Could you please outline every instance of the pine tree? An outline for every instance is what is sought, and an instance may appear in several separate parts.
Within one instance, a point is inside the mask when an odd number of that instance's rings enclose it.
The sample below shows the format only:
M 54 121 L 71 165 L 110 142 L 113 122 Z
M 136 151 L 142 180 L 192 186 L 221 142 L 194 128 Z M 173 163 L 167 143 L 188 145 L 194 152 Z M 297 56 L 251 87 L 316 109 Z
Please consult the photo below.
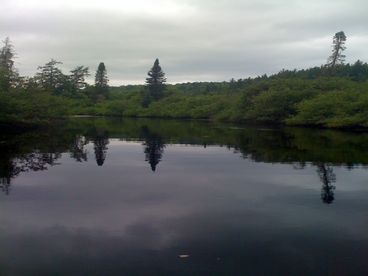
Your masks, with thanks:
M 345 46 L 346 36 L 343 31 L 340 31 L 335 34 L 333 38 L 332 53 L 328 60 L 327 66 L 333 68 L 337 65 L 339 64 L 343 64 L 345 60 L 345 55 L 341 54 L 346 48 Z
M 101 62 L 98 67 L 95 77 L 95 84 L 96 100 L 101 100 L 106 98 L 107 97 L 108 89 L 108 80 L 106 68 L 103 62 Z
M 4 45 L 0 50 L 0 91 L 8 92 L 11 86 L 12 82 L 17 74 L 15 70 L 14 69 L 14 62 L 13 57 L 14 59 L 15 54 L 14 50 L 9 38 L 7 38 L 3 41 Z
M 71 73 L 69 77 L 70 82 L 72 87 L 73 92 L 77 92 L 87 87 L 87 83 L 85 82 L 85 78 L 89 76 L 89 68 L 87 67 L 81 66 L 77 66 L 76 68 L 70 71 Z
M 151 69 L 148 73 L 148 77 L 146 78 L 146 82 L 148 89 L 149 96 L 154 100 L 158 100 L 162 98 L 165 87 L 164 83 L 166 82 L 165 74 L 162 70 L 161 66 L 159 64 L 159 59 L 157 58 L 154 63 L 153 67 Z
M 37 70 L 41 70 L 36 74 L 36 80 L 41 88 L 47 91 L 49 91 L 57 95 L 62 94 L 65 85 L 67 80 L 67 78 L 57 66 L 63 63 L 52 59 L 50 61 L 43 66 L 39 66 Z

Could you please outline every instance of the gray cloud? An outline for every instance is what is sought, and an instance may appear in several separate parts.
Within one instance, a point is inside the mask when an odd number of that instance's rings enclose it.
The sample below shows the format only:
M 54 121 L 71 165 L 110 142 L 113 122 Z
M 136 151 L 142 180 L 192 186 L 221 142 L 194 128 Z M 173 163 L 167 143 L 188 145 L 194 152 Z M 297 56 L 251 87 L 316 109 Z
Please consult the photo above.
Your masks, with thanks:
M 362 0 L 342 1 L 337 0 L 288 1 L 284 0 L 274 1 L 267 0 L 229 1 L 160 0 L 154 6 L 151 1 L 139 0 L 133 2 L 109 0 L 101 4 L 99 1 L 83 1 L 3 0 L 2 5 L 6 11 L 0 18 L 0 37 L 10 36 L 18 52 L 17 66 L 22 74 L 34 74 L 38 66 L 43 64 L 52 58 L 62 61 L 64 70 L 69 70 L 78 65 L 90 66 L 92 74 L 100 61 L 104 61 L 112 84 L 142 83 L 148 70 L 156 57 L 160 58 L 164 70 L 170 82 L 215 80 L 219 81 L 276 72 L 283 68 L 301 68 L 323 64 L 329 54 L 333 34 L 343 29 L 348 36 L 346 55 L 349 62 L 359 59 L 367 61 L 368 55 L 364 50 L 368 45 L 367 19 L 365 13 L 368 7 L 368 3 Z

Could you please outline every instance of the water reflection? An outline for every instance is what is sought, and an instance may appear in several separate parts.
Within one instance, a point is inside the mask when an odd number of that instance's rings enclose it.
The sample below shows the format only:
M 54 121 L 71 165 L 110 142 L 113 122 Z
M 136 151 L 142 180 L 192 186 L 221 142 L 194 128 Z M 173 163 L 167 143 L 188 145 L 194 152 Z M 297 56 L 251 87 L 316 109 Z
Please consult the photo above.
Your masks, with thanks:
M 321 201 L 329 205 L 334 202 L 336 176 L 333 171 L 334 166 L 343 166 L 350 169 L 360 165 L 368 165 L 368 157 L 363 153 L 368 150 L 368 134 L 338 132 L 334 131 L 301 129 L 280 129 L 249 127 L 242 128 L 225 125 L 215 125 L 207 122 L 185 122 L 154 120 L 129 120 L 117 121 L 102 119 L 79 119 L 68 122 L 62 126 L 23 133 L 5 135 L 0 145 L 1 154 L 0 161 L 0 188 L 4 193 L 9 194 L 12 179 L 16 177 L 23 172 L 45 170 L 53 166 L 60 165 L 59 161 L 63 153 L 68 152 L 70 157 L 77 162 L 88 162 L 87 145 L 92 144 L 97 166 L 103 166 L 108 156 L 108 149 L 109 139 L 118 139 L 128 141 L 138 141 L 142 143 L 145 160 L 154 173 L 163 157 L 166 144 L 181 144 L 200 145 L 206 148 L 212 145 L 225 146 L 236 154 L 240 154 L 243 158 L 257 162 L 290 164 L 294 169 L 302 170 L 309 166 L 315 166 L 317 174 L 322 184 L 321 193 Z
M 73 143 L 70 150 L 70 157 L 74 159 L 78 162 L 86 162 L 88 159 L 87 155 L 87 151 L 85 148 L 85 147 L 88 143 L 88 141 L 85 136 L 80 135 L 76 135 L 74 139 Z
M 109 139 L 107 131 L 103 129 L 93 129 L 91 133 L 89 134 L 91 135 L 94 146 L 94 150 L 96 162 L 98 166 L 103 166 L 104 163 L 106 158 L 108 148 L 107 146 L 109 143 Z
M 146 161 L 150 164 L 151 168 L 151 169 L 154 173 L 156 171 L 156 167 L 158 164 L 162 159 L 162 157 L 164 150 L 163 150 L 165 146 L 163 139 L 161 136 L 153 132 L 146 126 L 142 126 L 141 131 L 142 136 L 144 140 L 143 146 L 144 144 L 145 161 Z
M 316 164 L 317 168 L 317 172 L 322 183 L 321 198 L 323 202 L 327 204 L 331 204 L 334 200 L 334 191 L 335 187 L 332 183 L 336 182 L 336 176 L 333 171 L 333 168 L 323 163 L 318 163 L 320 164 Z
M 9 194 L 10 190 L 11 179 L 15 177 L 18 173 L 14 167 L 14 164 L 12 160 L 6 159 L 2 154 L 0 161 L 0 190 L 6 194 Z
M 304 129 L 288 129 L 245 127 L 192 121 L 131 120 L 80 119 L 67 122 L 63 125 L 24 132 L 0 134 L 0 222 L 0 275 L 11 275 L 304 275 L 367 275 L 368 266 L 365 260 L 368 244 L 366 217 L 368 189 L 365 184 L 368 144 L 368 134 Z M 185 259 L 178 255 L 189 255 Z
M 59 165 L 57 161 L 61 156 L 61 152 L 39 152 L 36 148 L 34 152 L 18 152 L 19 148 L 22 148 L 23 145 L 18 145 L 2 143 L 0 147 L 0 152 L 2 153 L 0 159 L 0 188 L 5 194 L 9 194 L 10 190 L 11 184 L 12 179 L 18 176 L 21 172 L 36 171 L 40 171 L 47 170 L 48 166 L 52 166 Z
M 11 177 L 7 177 L 9 176 L 5 177 L 1 177 L 0 180 L 0 188 L 2 192 L 3 192 L 7 195 L 9 194 L 10 190 L 10 185 Z

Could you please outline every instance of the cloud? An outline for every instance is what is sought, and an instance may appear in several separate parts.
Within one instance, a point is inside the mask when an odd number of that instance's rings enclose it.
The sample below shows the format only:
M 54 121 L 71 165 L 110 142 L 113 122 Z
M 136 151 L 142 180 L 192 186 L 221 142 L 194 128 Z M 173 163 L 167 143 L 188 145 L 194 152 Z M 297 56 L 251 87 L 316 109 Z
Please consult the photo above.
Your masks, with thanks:
M 360 59 L 368 62 L 368 55 L 365 50 L 368 45 L 368 32 L 365 28 L 368 3 L 362 0 L 344 1 L 288 1 L 284 0 L 276 1 L 265 0 L 229 1 L 160 0 L 154 2 L 145 0 L 127 1 L 108 0 L 104 1 L 81 1 L 5 0 L 2 4 L 6 11 L 0 19 L 0 33 L 1 37 L 10 36 L 18 52 L 17 66 L 22 74 L 34 74 L 37 67 L 52 58 L 63 61 L 63 70 L 69 70 L 78 65 L 90 66 L 92 74 L 100 61 L 104 61 L 112 84 L 142 83 L 155 58 L 159 57 L 169 82 L 214 80 L 219 81 L 268 73 L 274 73 L 283 68 L 302 68 L 323 64 L 330 53 L 330 45 L 335 32 L 344 30 L 348 37 L 346 54 L 348 63 Z

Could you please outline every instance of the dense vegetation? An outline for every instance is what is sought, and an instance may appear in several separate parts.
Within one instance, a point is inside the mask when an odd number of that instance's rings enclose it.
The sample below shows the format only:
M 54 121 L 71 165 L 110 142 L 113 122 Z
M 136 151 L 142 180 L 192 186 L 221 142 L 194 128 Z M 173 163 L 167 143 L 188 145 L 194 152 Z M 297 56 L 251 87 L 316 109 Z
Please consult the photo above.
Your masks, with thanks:
M 184 83 L 172 85 L 164 84 L 166 79 L 157 59 L 148 74 L 145 85 L 132 85 L 117 87 L 109 87 L 106 68 L 103 62 L 99 64 L 95 77 L 95 85 L 86 84 L 85 79 L 89 74 L 88 68 L 79 65 L 67 75 L 58 68 L 59 62 L 53 60 L 38 68 L 39 72 L 33 77 L 27 78 L 19 76 L 13 66 L 14 49 L 7 39 L 0 53 L 0 122 L 39 122 L 71 115 L 98 115 L 122 117 L 150 117 L 173 118 L 208 119 L 231 121 L 241 121 L 342 128 L 343 127 L 368 127 L 368 64 L 358 60 L 353 64 L 344 64 L 342 52 L 346 38 L 342 31 L 334 36 L 333 52 L 327 65 L 301 70 L 283 70 L 275 75 L 219 82 Z

